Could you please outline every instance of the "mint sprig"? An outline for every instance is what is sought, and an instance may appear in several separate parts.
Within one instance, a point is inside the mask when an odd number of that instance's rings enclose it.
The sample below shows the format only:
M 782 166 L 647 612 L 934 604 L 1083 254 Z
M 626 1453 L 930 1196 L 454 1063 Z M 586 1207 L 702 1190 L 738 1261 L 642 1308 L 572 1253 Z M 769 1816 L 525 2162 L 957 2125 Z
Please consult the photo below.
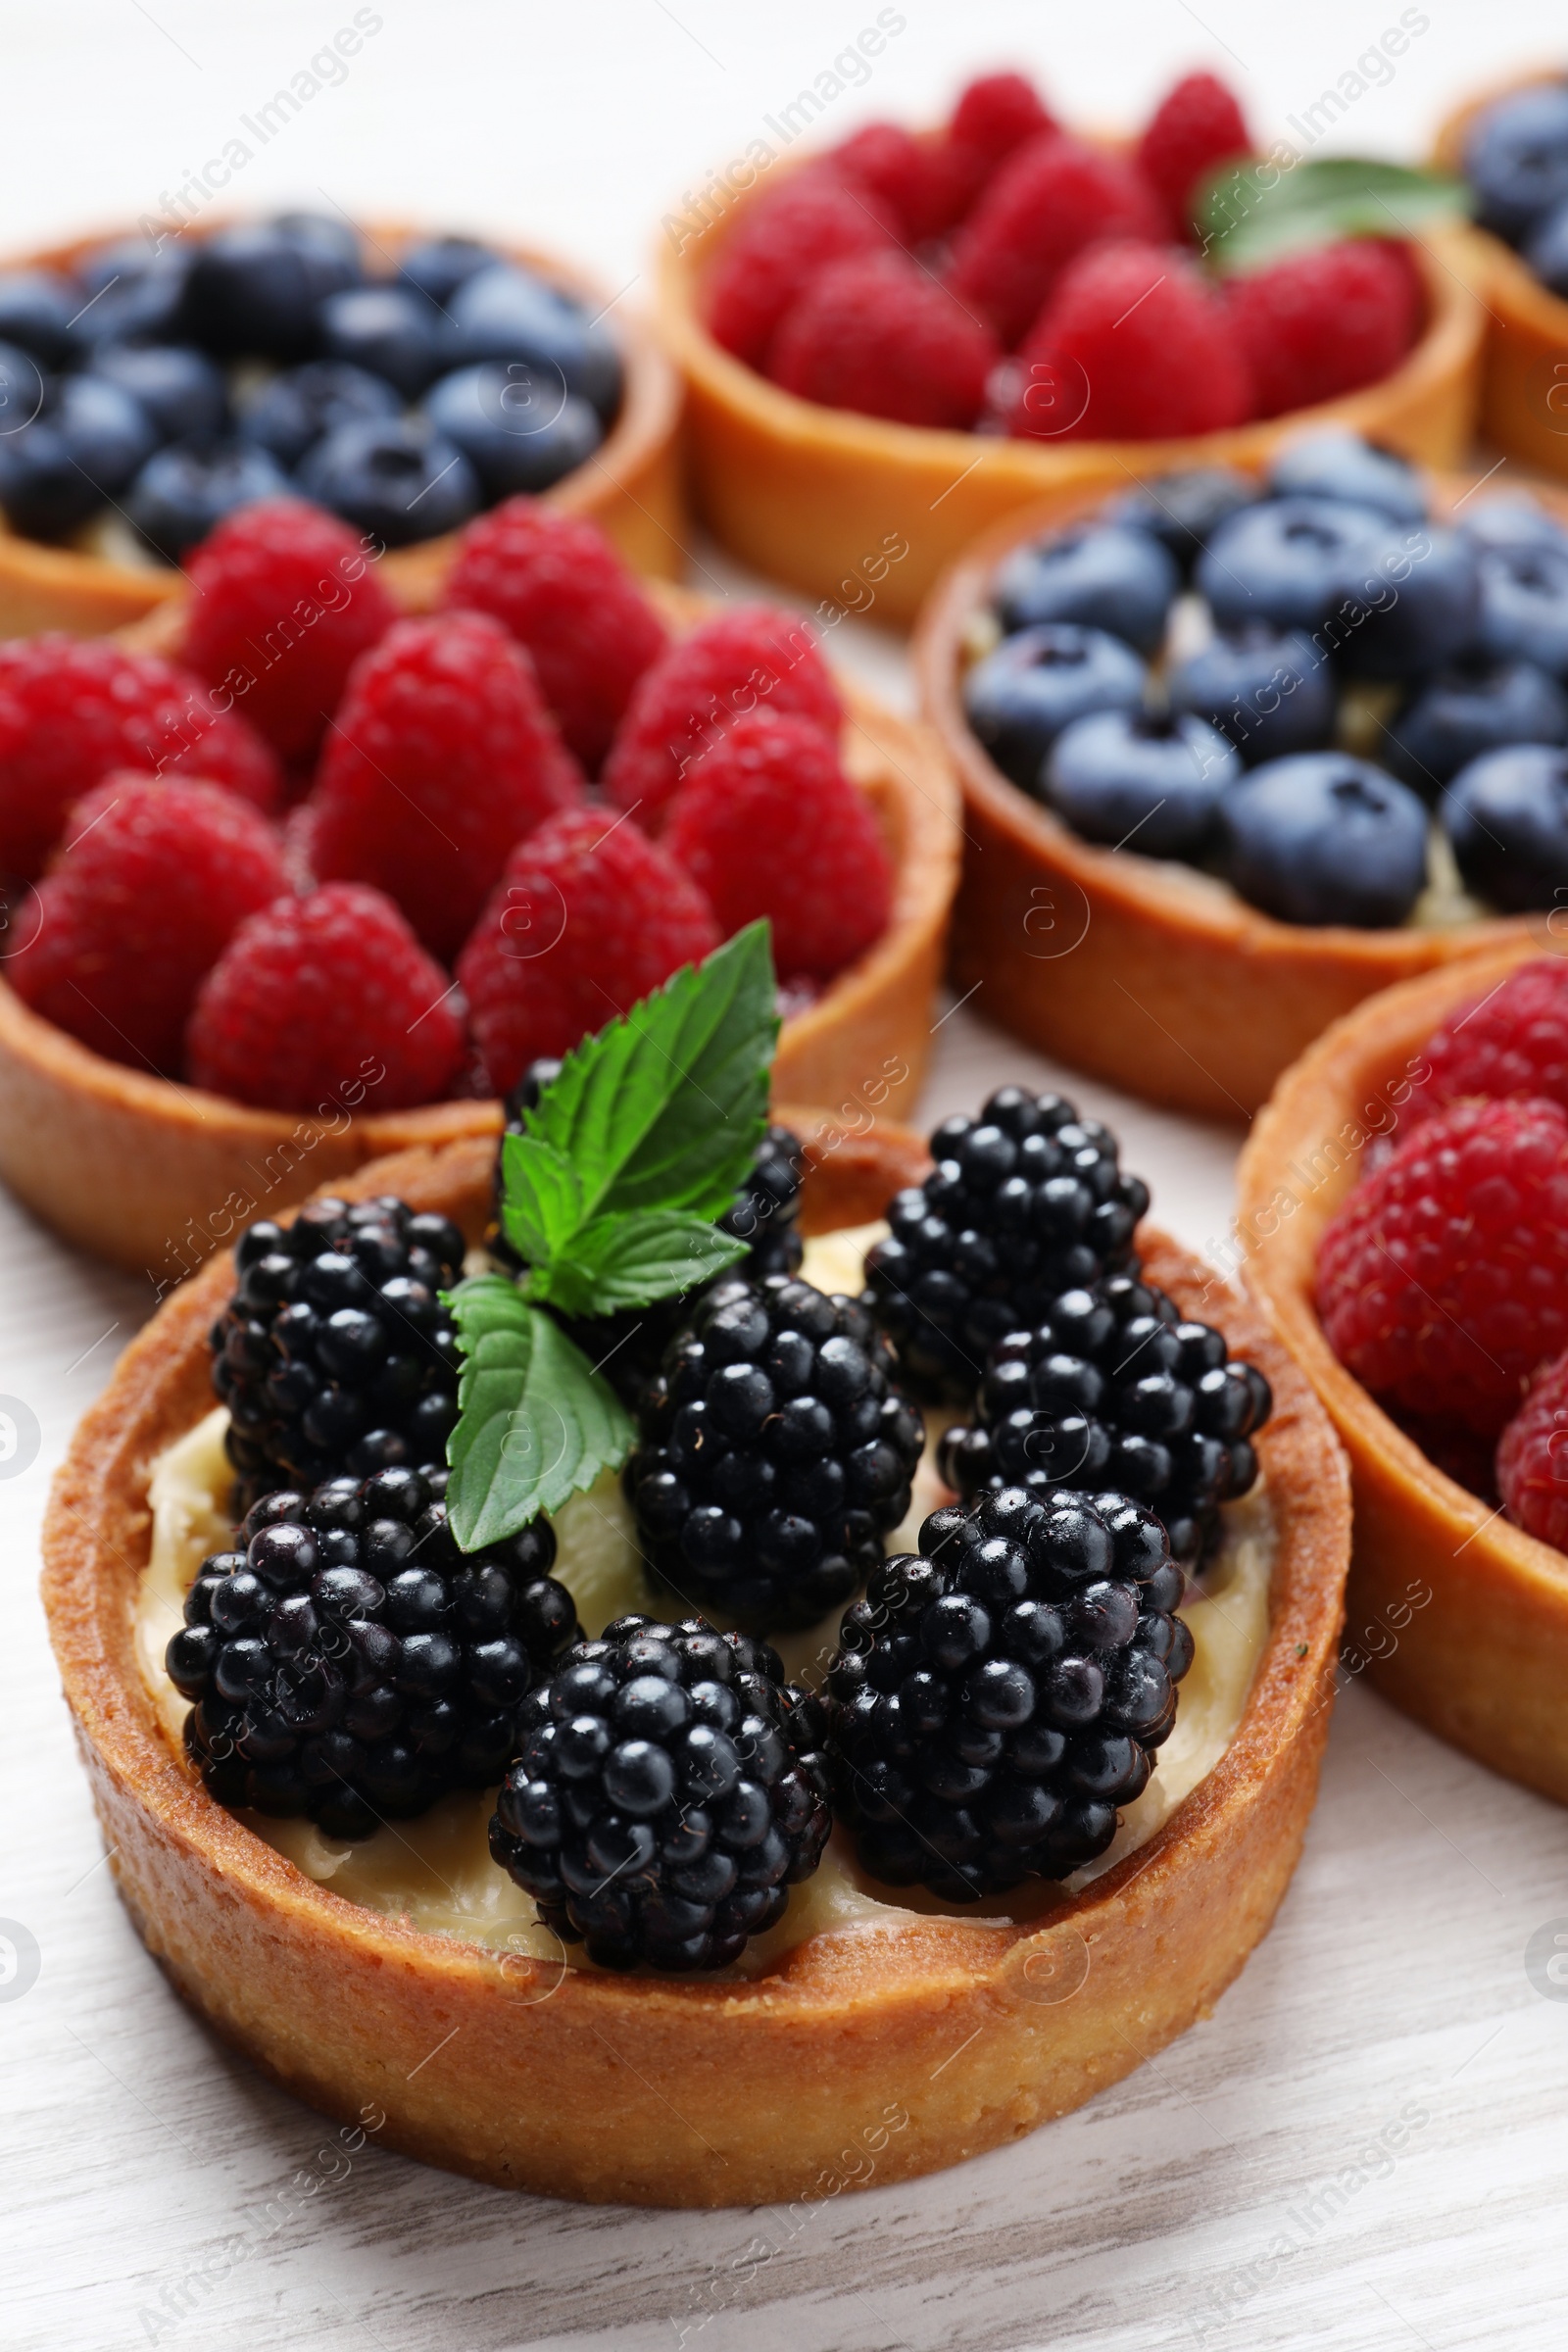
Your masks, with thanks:
M 1222 276 L 1248 274 L 1295 253 L 1348 238 L 1410 238 L 1438 220 L 1465 218 L 1471 203 L 1464 183 L 1447 175 L 1372 159 L 1337 156 L 1303 160 L 1285 167 L 1269 158 L 1222 168 L 1209 182 L 1195 209 L 1195 222 L 1207 266 Z
M 768 925 L 760 922 L 737 935 L 697 967 L 686 969 L 571 1053 L 517 1135 L 504 1138 L 502 1226 L 526 1266 L 518 1282 L 497 1272 L 472 1278 L 449 1297 L 465 1360 L 459 1387 L 460 1419 L 449 1443 L 448 1511 L 460 1546 L 468 1550 L 503 1540 L 625 1459 L 634 1438 L 631 1421 L 609 1384 L 548 1311 L 588 1319 L 639 1308 L 697 1287 L 745 1255 L 747 1245 L 715 1228 L 752 1166 L 766 1118 L 769 1069 L 779 1025 Z

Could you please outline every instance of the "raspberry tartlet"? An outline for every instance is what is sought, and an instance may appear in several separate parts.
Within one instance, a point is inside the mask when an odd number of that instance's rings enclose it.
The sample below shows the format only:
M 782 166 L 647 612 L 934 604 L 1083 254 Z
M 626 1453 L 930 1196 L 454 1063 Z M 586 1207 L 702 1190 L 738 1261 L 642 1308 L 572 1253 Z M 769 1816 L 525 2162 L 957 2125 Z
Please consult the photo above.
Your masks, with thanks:
M 1351 1459 L 1356 1535 L 1348 1598 L 1349 1656 L 1396 1705 L 1497 1771 L 1568 1802 L 1568 1757 L 1559 1697 L 1568 1655 L 1562 1516 L 1562 1364 L 1568 1293 L 1561 1256 L 1568 1132 L 1562 1045 L 1568 995 L 1550 922 L 1532 941 L 1410 980 L 1369 1000 L 1330 1029 L 1284 1077 L 1242 1152 L 1238 1217 L 1243 1275 L 1329 1409 Z
M 957 864 L 955 787 L 935 741 L 830 673 L 810 629 L 767 606 L 711 609 L 679 589 L 639 583 L 593 526 L 537 501 L 511 500 L 467 528 L 446 574 L 385 582 L 346 525 L 295 502 L 259 505 L 226 521 L 191 559 L 189 592 L 110 644 L 45 636 L 9 646 L 12 793 L 0 796 L 0 855 L 18 874 L 0 990 L 1 1173 L 59 1231 L 168 1288 L 253 1217 L 388 1151 L 494 1130 L 521 1073 L 757 918 L 772 922 L 786 1022 L 776 1069 L 781 1089 L 866 1121 L 898 1108 L 920 1085 Z M 116 962 L 156 930 L 162 869 L 143 847 L 133 885 L 114 868 L 126 823 L 112 769 L 145 769 L 131 795 L 156 802 L 165 766 L 183 780 L 204 761 L 208 797 L 258 800 L 271 885 L 220 890 L 171 971 L 153 1054 L 115 1012 Z M 175 895 L 229 853 L 193 847 L 188 874 L 168 822 L 159 836 Z M 312 623 L 290 632 L 276 617 L 305 611 Z
M 421 578 L 450 559 L 454 531 L 470 514 L 518 489 L 539 490 L 566 511 L 594 518 L 640 570 L 669 578 L 679 569 L 678 382 L 648 328 L 572 265 L 512 243 L 490 244 L 378 221 L 357 229 L 338 217 L 292 213 L 272 221 L 166 226 L 163 236 L 110 233 L 13 258 L 0 272 L 0 368 L 13 413 L 52 439 L 38 452 L 14 427 L 0 459 L 0 623 L 7 635 L 53 627 L 83 635 L 121 627 L 180 591 L 179 559 L 217 518 L 245 501 L 304 491 L 380 533 L 392 573 Z
M 753 933 L 566 1060 L 533 1065 L 500 1162 L 488 1138 L 396 1155 L 251 1234 L 163 1305 L 76 1434 L 46 1531 L 45 1603 L 120 1887 L 175 1987 L 272 2077 L 330 2114 L 377 2096 L 391 2145 L 497 2184 L 593 2200 L 710 2206 L 808 2193 L 861 2115 L 885 2178 L 911 2177 L 1018 2136 L 1117 2080 L 1208 2009 L 1268 1927 L 1300 1847 L 1327 1726 L 1349 1524 L 1344 1467 L 1329 1426 L 1289 1357 L 1222 1279 L 1137 1222 L 1148 1192 L 1117 1170 L 1114 1140 L 1060 1100 L 1006 1089 L 922 1145 L 891 1124 L 858 1139 L 815 1112 L 764 1131 L 765 1063 L 741 1083 L 742 1035 L 771 1037 L 770 1002 L 737 978 Z M 908 1311 L 959 1341 L 1008 1313 L 1134 1337 L 1155 1371 L 1109 1386 L 1077 1358 L 1089 1452 L 1011 1484 L 969 1456 L 966 1502 L 945 1491 L 909 1396 L 931 1348 L 895 1311 L 896 1251 L 912 1216 L 930 1250 L 962 1201 L 977 1221 L 946 1288 L 916 1287 Z M 617 1401 L 595 1358 L 613 1300 L 685 1282 L 706 1267 L 655 1373 Z M 646 1042 L 684 1021 L 729 958 L 702 1079 L 730 1097 L 708 1120 Z M 1032 1413 L 1046 1448 L 1078 1429 L 1055 1388 L 1006 1353 L 1007 1427 Z M 1049 1204 L 1021 1290 L 1004 1260 L 1008 1158 Z M 1210 1517 L 1163 1520 L 1133 1494 L 1180 1464 L 1212 1500 Z M 613 1118 L 625 1092 L 675 1102 L 682 1156 Z M 673 1217 L 694 1252 L 626 1287 Z M 717 1226 L 646 1205 L 652 1197 L 733 1202 Z M 418 1402 L 368 1429 L 408 1386 L 411 1326 L 425 1349 Z M 537 1187 L 564 1165 L 611 1212 Z M 544 1351 L 565 1412 L 526 1368 Z
M 666 340 L 687 379 L 695 496 L 710 525 L 745 559 L 807 591 L 906 624 L 937 576 L 980 531 L 1047 493 L 1211 464 L 1258 464 L 1304 417 L 1366 431 L 1431 465 L 1458 463 L 1473 427 L 1483 318 L 1471 285 L 1477 260 L 1463 230 L 1433 220 L 1414 242 L 1351 241 L 1271 255 L 1225 292 L 1205 266 L 1211 249 L 1258 204 L 1250 182 L 1200 242 L 1194 212 L 1219 174 L 1245 172 L 1252 140 L 1231 95 L 1209 75 L 1193 75 L 1171 92 L 1137 141 L 1081 137 L 1060 126 L 1020 75 L 999 74 L 969 86 L 943 129 L 919 133 L 883 122 L 806 158 L 755 155 L 663 217 L 661 313 Z M 1281 184 L 1284 142 L 1265 169 L 1265 193 Z M 1293 156 L 1291 177 L 1319 168 Z
M 1054 500 L 994 529 L 951 569 L 927 605 L 914 643 L 922 705 L 962 777 L 969 850 L 954 920 L 954 978 L 1031 1042 L 1144 1097 L 1222 1118 L 1249 1117 L 1302 1049 L 1363 997 L 1425 969 L 1504 946 L 1568 879 L 1568 808 L 1552 780 L 1568 731 L 1568 513 L 1553 492 L 1498 494 L 1471 478 L 1427 473 L 1351 435 L 1306 434 L 1285 443 L 1264 473 L 1234 467 L 1178 473 L 1104 500 L 1092 492 Z M 1546 822 L 1519 833 L 1492 803 L 1525 768 Z

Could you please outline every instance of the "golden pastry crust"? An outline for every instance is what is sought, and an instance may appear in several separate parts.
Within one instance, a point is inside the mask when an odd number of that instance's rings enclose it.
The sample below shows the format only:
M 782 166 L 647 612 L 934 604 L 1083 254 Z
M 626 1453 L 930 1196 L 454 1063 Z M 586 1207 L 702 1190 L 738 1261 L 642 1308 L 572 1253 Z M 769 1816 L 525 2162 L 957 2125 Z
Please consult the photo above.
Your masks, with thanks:
M 376 1114 L 351 1087 L 318 1118 L 254 1109 L 102 1057 L 30 1011 L 0 978 L 0 1175 L 43 1222 L 112 1263 L 170 1286 L 231 1241 L 243 1224 L 388 1152 L 499 1131 L 497 1102 L 466 1100 Z M 845 767 L 871 799 L 895 863 L 894 902 L 888 929 L 869 951 L 783 1027 L 774 1066 L 774 1089 L 783 1099 L 822 1104 L 853 1125 L 912 1103 L 929 1060 L 933 1000 L 944 967 L 950 910 L 958 876 L 957 792 L 947 758 L 929 729 L 903 720 L 843 675 Z M 184 603 L 174 599 L 125 632 L 127 641 L 178 658 Z M 657 581 L 649 591 L 675 628 L 690 627 L 710 608 L 709 601 Z M 440 580 L 433 574 L 393 583 L 410 611 L 429 610 Z
M 979 533 L 1046 495 L 1092 487 L 1104 496 L 1138 479 L 1202 465 L 1262 465 L 1281 442 L 1310 425 L 1345 425 L 1433 466 L 1458 464 L 1473 435 L 1485 317 L 1473 287 L 1482 263 L 1464 232 L 1441 229 L 1413 248 L 1428 298 L 1428 327 L 1401 366 L 1381 382 L 1328 404 L 1209 435 L 1178 441 L 1015 440 L 911 426 L 819 406 L 785 392 L 713 342 L 702 316 L 702 277 L 746 207 L 810 157 L 777 163 L 710 224 L 661 241 L 659 316 L 667 347 L 685 375 L 692 493 L 699 512 L 722 541 L 751 564 L 812 594 L 900 625 L 910 623 L 935 581 Z
M 1354 1136 L 1390 1132 L 1407 1096 L 1422 1046 L 1449 1012 L 1495 988 L 1518 964 L 1537 958 L 1555 944 L 1544 938 L 1410 981 L 1366 1003 L 1326 1034 L 1286 1076 L 1253 1129 L 1240 1162 L 1238 1225 L 1246 1259 L 1243 1275 L 1335 1422 L 1350 1461 L 1354 1499 L 1354 1545 L 1348 1592 L 1348 1630 L 1358 1659 L 1384 1695 L 1444 1738 L 1506 1776 L 1568 1803 L 1568 1734 L 1561 1696 L 1568 1678 L 1568 1562 L 1446 1476 L 1385 1414 L 1332 1351 L 1315 1311 L 1315 1260 L 1322 1230 L 1350 1188 L 1361 1162 Z
M 1146 1234 L 1149 1272 L 1191 1311 L 1200 1305 L 1269 1375 L 1277 1410 L 1259 1445 L 1278 1532 L 1268 1642 L 1234 1744 L 1151 1841 L 1040 1925 L 986 1927 L 934 1916 L 808 1938 L 770 1974 L 745 1983 L 664 1982 L 560 1969 L 427 1934 L 348 1903 L 312 1882 L 210 1799 L 160 1736 L 131 1649 L 133 1595 L 148 1550 L 149 1464 L 209 1408 L 205 1334 L 230 1281 L 226 1266 L 213 1263 L 173 1297 L 127 1351 L 61 1469 L 45 1529 L 43 1599 L 116 1879 L 140 1932 L 179 1992 L 278 2082 L 333 2117 L 354 2118 L 368 2099 L 385 2108 L 387 2144 L 496 2184 L 597 2201 L 715 2206 L 819 2195 L 875 2132 L 878 2181 L 921 2174 L 1018 2136 L 1125 2075 L 1210 2008 L 1268 1927 L 1298 1854 L 1326 1734 L 1350 1527 L 1344 1458 L 1308 1386 L 1246 1302 L 1171 1244 Z M 360 1197 L 384 1190 L 454 1215 L 476 1237 L 488 1216 L 490 1151 L 474 1138 L 364 1169 L 341 1188 Z M 918 1139 L 893 1128 L 854 1145 L 859 1171 L 841 1194 L 846 1158 L 822 1125 L 805 1205 L 818 1226 L 859 1215 L 875 1150 L 883 1197 L 927 1165 Z
M 1152 1102 L 1230 1120 L 1249 1116 L 1266 1101 L 1276 1079 L 1324 1029 L 1367 996 L 1419 972 L 1502 947 L 1528 933 L 1523 917 L 1379 930 L 1277 922 L 1211 878 L 1177 864 L 1090 845 L 1000 772 L 966 723 L 961 701 L 965 631 L 988 599 L 994 572 L 1014 546 L 1095 509 L 1104 495 L 1099 488 L 1052 499 L 997 526 L 951 569 L 927 605 L 912 647 L 922 708 L 959 772 L 965 807 L 965 865 L 953 919 L 952 969 L 956 989 L 981 988 L 988 1010 L 1031 1044 Z M 1474 485 L 1473 477 L 1437 475 L 1430 482 L 1435 509 L 1445 514 Z M 1547 489 L 1544 500 L 1568 519 L 1568 498 Z

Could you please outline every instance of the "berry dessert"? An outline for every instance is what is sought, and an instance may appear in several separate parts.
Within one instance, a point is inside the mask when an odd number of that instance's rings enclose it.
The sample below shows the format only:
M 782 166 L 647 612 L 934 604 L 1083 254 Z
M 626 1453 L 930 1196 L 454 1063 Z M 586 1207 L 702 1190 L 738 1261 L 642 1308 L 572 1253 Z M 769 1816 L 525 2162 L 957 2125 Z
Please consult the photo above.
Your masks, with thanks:
M 1109 1482 L 1134 1459 L 1128 1443 L 1090 1494 L 1049 1480 L 954 1498 L 859 1286 L 881 1223 L 855 1222 L 927 1166 L 917 1139 L 886 1124 L 858 1142 L 825 1123 L 798 1154 L 766 1125 L 777 991 L 764 927 L 755 924 L 524 1080 L 502 1136 L 411 1152 L 251 1232 L 159 1310 L 79 1433 L 50 1522 L 47 1604 L 133 1914 L 196 2007 L 313 2100 L 375 2080 L 390 2140 L 411 2153 L 547 2193 L 691 2204 L 800 2193 L 842 2140 L 848 2087 L 884 2118 L 892 2172 L 918 2173 L 1019 2134 L 1161 2045 L 1216 2000 L 1272 1917 L 1299 1848 L 1326 1728 L 1348 1525 L 1342 1470 L 1326 1426 L 1291 1363 L 1223 1280 L 1143 1228 L 1144 1289 L 1111 1275 L 1106 1298 L 1168 1301 L 1187 1385 L 1159 1390 L 1226 1446 L 1230 1489 L 1197 1542 Z M 1114 1142 L 1010 1091 L 991 1104 L 1076 1163 L 1031 1196 L 1065 1209 L 1116 1192 Z M 628 1409 L 591 1350 L 594 1326 L 641 1311 L 675 1324 L 659 1369 Z M 977 2058 L 955 2089 L 941 2061 L 985 2023 Z M 1120 2029 L 1129 1983 L 1141 1999 L 1139 2052 Z M 1266 1382 L 1284 1406 L 1250 1454 Z M 915 2111 L 899 2098 L 914 2065 L 934 2086 Z M 207 1364 L 225 1402 L 199 1419 Z
M 1018 74 L 988 75 L 963 92 L 947 124 L 920 134 L 881 122 L 819 153 L 784 162 L 756 142 L 745 167 L 665 215 L 664 322 L 692 391 L 697 493 L 718 532 L 749 560 L 836 604 L 906 621 L 939 570 L 982 527 L 1054 486 L 1120 483 L 1142 454 L 1122 444 L 1166 444 L 1168 462 L 1260 462 L 1281 438 L 1283 419 L 1322 410 L 1436 463 L 1455 463 L 1466 443 L 1483 321 L 1466 271 L 1461 183 L 1385 164 L 1308 157 L 1282 138 L 1263 156 L 1235 97 L 1213 74 L 1196 73 L 1169 91 L 1134 142 L 1075 136 Z
M 1563 1551 L 1568 1536 L 1561 1430 L 1568 1346 L 1568 969 L 1546 925 L 1538 940 L 1415 979 L 1357 1007 L 1289 1071 L 1242 1155 L 1239 1229 L 1249 1276 L 1333 1415 L 1350 1452 L 1358 1514 L 1349 1627 L 1382 1690 L 1398 1704 L 1494 1768 L 1568 1802 L 1568 1751 L 1557 1698 L 1568 1656 Z
M 1054 521 L 1004 525 L 956 567 L 924 617 L 916 650 L 926 709 L 961 766 L 974 853 L 959 911 L 954 969 L 958 988 L 987 983 L 1030 1041 L 1156 1099 L 1226 1116 L 1254 1109 L 1297 1051 L 1371 989 L 1505 938 L 1505 919 L 1552 908 L 1568 875 L 1568 515 L 1521 493 L 1473 498 L 1361 437 L 1334 429 L 1286 442 L 1261 477 L 1234 468 L 1166 475 Z
M 139 1269 L 183 1271 L 250 1215 L 407 1140 L 487 1130 L 532 1061 L 562 1055 L 609 1016 L 757 920 L 770 923 L 787 1028 L 779 1069 L 789 1096 L 808 1102 L 870 1088 L 882 1108 L 919 1083 L 956 863 L 951 779 L 930 743 L 833 680 L 810 625 L 763 604 L 706 611 L 639 581 L 590 521 L 518 496 L 463 534 L 446 584 L 414 613 L 377 558 L 338 519 L 295 497 L 262 502 L 230 516 L 192 559 L 188 596 L 136 633 L 179 656 L 48 635 L 0 647 L 0 883 L 9 882 L 0 991 L 0 1168 L 42 1213 Z M 56 1119 L 74 1134 L 67 1168 L 96 1152 L 105 1180 L 62 1193 Z M 191 1084 L 216 1097 L 196 1116 L 178 1097 L 128 1089 L 122 1071 Z M 87 798 L 134 769 L 141 818 Z M 170 773 L 182 785 L 160 818 L 151 806 Z M 223 820 L 218 791 L 256 805 Z M 143 1137 L 125 1189 L 126 1131 Z M 60 1054 L 67 1034 L 98 1056 Z

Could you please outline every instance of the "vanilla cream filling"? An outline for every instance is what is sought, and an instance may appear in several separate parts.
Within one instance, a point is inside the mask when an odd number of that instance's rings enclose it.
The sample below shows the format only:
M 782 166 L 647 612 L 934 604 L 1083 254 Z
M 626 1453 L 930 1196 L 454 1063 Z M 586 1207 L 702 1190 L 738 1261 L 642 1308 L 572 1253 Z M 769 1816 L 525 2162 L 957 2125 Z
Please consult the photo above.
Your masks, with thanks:
M 245 1813 L 246 1825 L 310 1877 L 354 1903 L 410 1920 L 416 1927 L 532 1958 L 566 1964 L 569 1953 L 536 1918 L 532 1901 L 490 1858 L 486 1832 L 495 1792 L 464 1791 L 445 1797 L 416 1820 L 385 1825 L 367 1840 L 344 1844 L 305 1821 Z M 1148 1841 L 1221 1758 L 1239 1727 L 1267 1637 L 1276 1528 L 1262 1487 L 1226 1510 L 1221 1548 L 1181 1609 L 1196 1643 L 1193 1665 L 1182 1683 L 1175 1728 L 1141 1797 L 1125 1808 L 1111 1848 L 1067 1884 L 1075 1891 Z M 222 1447 L 228 1414 L 219 1407 L 157 1459 L 150 1478 L 151 1553 L 137 1595 L 133 1637 L 138 1664 L 165 1736 L 179 1755 L 187 1705 L 163 1666 L 167 1643 L 182 1623 L 183 1599 L 205 1556 L 228 1547 L 233 1530 L 225 1503 L 233 1476 Z M 914 1890 L 882 1888 L 859 1870 L 850 1838 L 836 1831 L 817 1873 L 791 1891 L 789 1910 L 777 1927 L 750 1943 L 734 1974 L 759 1975 L 812 1935 L 897 1924 L 918 1910 L 980 1926 L 1040 1916 L 1060 1902 L 1059 1889 L 1036 1884 L 1013 1889 L 984 1919 Z M 663 1609 L 646 1578 L 617 1473 L 608 1473 L 556 1513 L 557 1577 L 571 1591 L 584 1626 L 594 1634 L 618 1614 Z M 865 1249 L 885 1228 L 876 1224 L 820 1237 L 808 1244 L 805 1277 L 829 1291 L 858 1292 Z M 836 1644 L 840 1611 L 816 1626 L 774 1642 L 792 1678 L 818 1683 Z M 915 1531 L 944 1494 L 934 1467 L 935 1439 L 947 1416 L 933 1416 L 908 1518 L 889 1541 L 889 1551 L 915 1548 Z M 570 1947 L 569 1964 L 586 1965 L 580 1947 Z

